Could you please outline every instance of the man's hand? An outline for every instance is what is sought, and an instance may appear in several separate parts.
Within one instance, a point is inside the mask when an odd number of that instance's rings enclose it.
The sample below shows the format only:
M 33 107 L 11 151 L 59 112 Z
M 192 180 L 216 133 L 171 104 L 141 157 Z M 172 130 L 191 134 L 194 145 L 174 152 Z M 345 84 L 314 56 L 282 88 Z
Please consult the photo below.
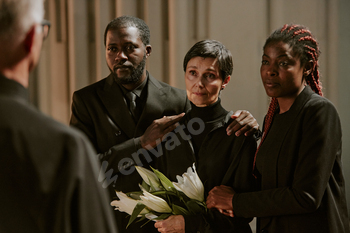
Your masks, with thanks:
M 165 116 L 162 118 L 153 121 L 151 125 L 147 128 L 145 132 L 140 138 L 142 148 L 146 149 L 147 144 L 153 148 L 157 146 L 162 140 L 163 136 L 172 131 L 176 128 L 176 123 L 180 121 L 180 120 L 185 114 L 186 113 L 182 113 L 178 115 L 169 116 Z
M 157 222 L 156 222 L 154 226 L 158 229 L 159 232 L 166 233 L 185 233 L 185 221 L 183 216 L 181 215 L 173 215 L 168 218 L 164 220 Z
M 227 135 L 230 135 L 235 132 L 235 134 L 237 137 L 243 134 L 246 136 L 250 136 L 254 134 L 259 129 L 259 125 L 256 120 L 249 111 L 243 110 L 238 110 L 230 117 L 235 120 L 227 127 L 226 132 L 227 130 Z
M 209 209 L 214 208 L 218 209 L 221 213 L 234 218 L 232 202 L 233 195 L 234 197 L 235 191 L 230 187 L 222 185 L 214 187 L 211 191 L 210 191 L 206 201 L 207 206 Z

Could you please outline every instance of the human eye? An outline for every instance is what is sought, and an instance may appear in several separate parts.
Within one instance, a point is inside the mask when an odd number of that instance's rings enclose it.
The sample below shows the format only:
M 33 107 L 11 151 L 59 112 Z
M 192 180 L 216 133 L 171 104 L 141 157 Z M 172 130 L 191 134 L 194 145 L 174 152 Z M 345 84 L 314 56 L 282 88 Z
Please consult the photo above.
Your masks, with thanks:
M 205 73 L 205 78 L 208 79 L 214 79 L 217 77 L 212 73 L 207 73 L 206 75 Z
M 279 65 L 282 66 L 287 66 L 288 64 L 288 62 L 286 61 L 283 61 L 279 62 Z
M 267 65 L 268 63 L 268 61 L 263 59 L 261 63 L 263 65 Z
M 131 51 L 135 49 L 135 46 L 131 44 L 128 45 L 124 48 L 128 51 Z
M 117 48 L 113 46 L 111 46 L 106 49 L 110 52 L 116 52 L 117 50 Z
M 190 75 L 195 76 L 196 76 L 196 71 L 192 70 L 190 70 L 189 73 Z

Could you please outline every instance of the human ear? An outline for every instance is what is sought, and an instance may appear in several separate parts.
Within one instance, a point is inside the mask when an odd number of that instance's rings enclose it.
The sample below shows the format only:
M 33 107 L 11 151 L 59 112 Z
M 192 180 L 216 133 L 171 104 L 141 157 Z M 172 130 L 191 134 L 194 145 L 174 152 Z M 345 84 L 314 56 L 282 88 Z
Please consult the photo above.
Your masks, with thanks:
M 221 90 L 223 90 L 229 82 L 231 78 L 231 76 L 227 76 L 223 82 L 221 86 Z
M 36 31 L 36 27 L 34 24 L 27 33 L 24 40 L 24 46 L 27 53 L 30 53 L 32 51 L 34 43 L 35 35 Z
M 147 45 L 145 49 L 146 51 L 146 57 L 148 58 L 150 55 L 152 51 L 152 49 L 151 45 Z
M 306 63 L 304 66 L 303 73 L 305 77 L 309 75 L 314 69 L 315 68 L 315 64 L 313 60 L 311 60 L 307 62 Z

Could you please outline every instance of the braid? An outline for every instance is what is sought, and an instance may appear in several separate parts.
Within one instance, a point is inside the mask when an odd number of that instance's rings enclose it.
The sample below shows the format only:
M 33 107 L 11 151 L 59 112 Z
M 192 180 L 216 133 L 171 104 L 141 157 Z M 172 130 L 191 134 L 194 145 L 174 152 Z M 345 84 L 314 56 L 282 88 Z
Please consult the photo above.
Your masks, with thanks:
M 285 30 L 287 29 L 288 25 L 289 24 L 286 24 L 282 27 L 281 32 L 281 33 Z
M 254 157 L 253 168 L 253 172 L 254 172 L 256 161 L 256 157 L 261 145 L 266 137 L 269 130 L 272 124 L 272 119 L 273 121 L 274 114 L 277 108 L 278 104 L 277 98 L 272 97 L 271 102 L 270 101 L 268 112 L 265 118 L 264 123 L 263 135 L 260 143 L 258 148 L 257 149 Z M 254 173 L 253 174 L 255 177 Z
M 287 32 L 288 33 L 293 30 L 293 29 L 297 27 L 297 25 L 294 25 L 290 26 Z
M 297 35 L 305 33 L 309 33 L 310 32 L 306 29 L 301 29 L 297 31 L 296 30 L 293 34 L 293 37 Z

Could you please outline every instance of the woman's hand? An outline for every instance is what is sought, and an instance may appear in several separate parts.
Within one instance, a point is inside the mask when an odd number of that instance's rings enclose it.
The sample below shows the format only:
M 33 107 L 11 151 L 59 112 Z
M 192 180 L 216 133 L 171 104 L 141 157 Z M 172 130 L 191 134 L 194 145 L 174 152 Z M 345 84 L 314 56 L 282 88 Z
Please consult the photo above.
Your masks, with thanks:
M 234 132 L 237 137 L 243 134 L 246 136 L 250 136 L 257 132 L 259 128 L 259 124 L 250 112 L 245 110 L 238 110 L 230 117 L 235 120 L 227 127 L 227 135 L 231 135 Z
M 168 218 L 164 220 L 156 222 L 154 226 L 158 229 L 159 232 L 166 233 L 185 233 L 185 221 L 183 216 L 181 215 L 173 215 Z
M 227 186 L 221 185 L 222 186 L 217 186 L 212 189 L 209 193 L 206 203 L 209 209 L 214 208 L 218 209 L 221 213 L 234 218 L 232 202 L 233 195 L 234 197 L 235 192 L 232 188 Z

